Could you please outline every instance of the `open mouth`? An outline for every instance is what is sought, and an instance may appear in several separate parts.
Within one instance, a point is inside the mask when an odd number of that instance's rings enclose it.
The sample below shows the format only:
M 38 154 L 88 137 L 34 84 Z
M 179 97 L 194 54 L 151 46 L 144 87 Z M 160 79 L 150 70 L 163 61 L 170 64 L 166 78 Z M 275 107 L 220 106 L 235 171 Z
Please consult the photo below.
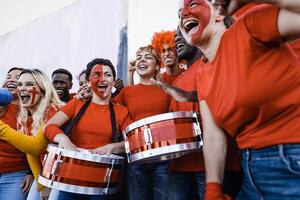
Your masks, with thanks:
M 64 94 L 64 91 L 60 89 L 56 89 L 57 96 L 58 94 L 59 96 Z
M 27 103 L 30 99 L 30 95 L 25 93 L 22 93 L 19 95 L 22 103 Z
M 96 87 L 101 91 L 105 91 L 108 86 L 109 85 L 103 84 L 101 84 Z
M 17 85 L 14 83 L 9 83 L 6 85 L 7 89 L 11 91 L 12 90 L 16 90 L 17 89 Z
M 148 69 L 148 66 L 143 64 L 142 64 L 137 67 L 141 70 L 145 70 Z
M 190 19 L 186 20 L 183 24 L 184 30 L 185 30 L 187 34 L 193 29 L 197 27 L 199 24 L 197 20 L 193 19 Z

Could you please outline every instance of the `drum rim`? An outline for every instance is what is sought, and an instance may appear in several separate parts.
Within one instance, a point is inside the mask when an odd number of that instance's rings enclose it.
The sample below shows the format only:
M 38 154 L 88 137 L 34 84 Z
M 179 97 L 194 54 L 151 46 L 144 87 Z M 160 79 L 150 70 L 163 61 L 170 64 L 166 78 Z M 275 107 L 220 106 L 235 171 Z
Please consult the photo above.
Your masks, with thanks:
M 182 118 L 186 118 L 195 117 L 197 116 L 196 112 L 186 111 L 180 111 L 176 112 L 171 112 L 155 115 L 141 119 L 132 123 L 127 126 L 123 132 L 125 132 L 126 136 L 133 130 L 139 127 L 140 127 L 157 122 L 173 119 Z
M 70 150 L 61 148 L 54 144 L 49 144 L 47 148 L 47 152 L 52 153 L 58 154 L 64 156 L 72 158 L 77 159 L 94 162 L 108 164 L 123 164 L 124 162 L 124 157 L 113 154 L 107 155 L 103 155 L 93 154 L 85 152 L 77 152 Z M 82 149 L 85 150 L 87 149 Z
M 193 151 L 200 151 L 202 150 L 203 142 L 201 141 L 195 141 L 197 142 L 193 142 L 177 144 L 161 147 L 155 148 L 145 151 L 144 151 L 129 155 L 129 159 L 127 159 L 131 162 L 129 163 L 138 162 L 136 163 L 146 161 L 147 163 L 147 159 L 156 156 L 163 156 L 163 154 L 158 154 L 161 153 L 163 151 L 166 153 L 176 153 Z M 148 155 L 151 154 L 153 155 Z
M 38 180 L 39 183 L 47 187 L 53 188 L 58 190 L 63 191 L 75 193 L 80 194 L 99 195 L 104 195 L 104 192 L 106 188 L 94 187 L 90 187 L 80 186 L 64 183 L 59 182 L 57 181 L 53 181 L 44 177 L 41 175 L 39 175 Z M 117 192 L 118 191 L 118 187 L 110 187 L 107 194 L 113 194 Z

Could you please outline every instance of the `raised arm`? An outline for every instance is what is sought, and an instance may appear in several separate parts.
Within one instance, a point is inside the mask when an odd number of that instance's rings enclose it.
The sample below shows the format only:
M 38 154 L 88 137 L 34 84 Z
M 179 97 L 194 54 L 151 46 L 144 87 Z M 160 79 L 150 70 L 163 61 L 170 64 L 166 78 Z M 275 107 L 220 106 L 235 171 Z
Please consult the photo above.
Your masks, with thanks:
M 127 74 L 127 84 L 128 86 L 133 85 L 134 85 L 134 72 L 136 71 L 135 60 L 130 60 L 129 62 Z
M 226 199 L 222 192 L 222 185 L 224 174 L 226 157 L 227 149 L 227 142 L 225 134 L 216 124 L 213 118 L 209 108 L 205 101 L 201 100 L 199 103 L 200 107 L 200 111 L 203 128 L 203 134 L 204 142 L 203 151 L 205 163 L 206 181 L 206 192 L 205 199 Z
M 39 156 L 46 148 L 49 142 L 42 132 L 43 128 L 42 127 L 38 130 L 37 135 L 33 136 L 29 136 L 17 131 L 6 124 L 0 120 L 0 139 L 1 139 L 9 143 L 17 148 L 23 152 L 27 154 L 30 154 L 34 156 Z
M 214 0 L 213 3 L 215 5 L 220 5 L 222 6 L 227 5 L 227 10 L 229 14 L 232 14 L 238 9 L 246 3 L 263 3 L 272 4 L 277 6 L 281 8 L 281 9 L 278 16 L 278 29 L 279 33 L 283 40 L 287 41 L 290 40 L 294 40 L 300 37 L 300 1 L 298 0 Z M 225 3 L 228 2 L 230 3 Z

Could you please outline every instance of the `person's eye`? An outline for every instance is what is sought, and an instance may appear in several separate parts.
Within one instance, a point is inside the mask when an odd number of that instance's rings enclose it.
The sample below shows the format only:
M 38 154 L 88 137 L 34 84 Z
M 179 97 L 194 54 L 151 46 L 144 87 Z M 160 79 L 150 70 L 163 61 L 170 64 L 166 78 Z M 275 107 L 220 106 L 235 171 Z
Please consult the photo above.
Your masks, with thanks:
M 191 2 L 189 6 L 191 8 L 192 8 L 197 6 L 197 3 L 193 2 Z
M 155 59 L 151 56 L 147 56 L 146 59 L 152 60 Z
M 100 76 L 99 73 L 94 73 L 93 76 L 94 77 L 96 78 Z
M 18 82 L 17 81 L 17 86 L 20 87 L 22 86 L 22 83 Z

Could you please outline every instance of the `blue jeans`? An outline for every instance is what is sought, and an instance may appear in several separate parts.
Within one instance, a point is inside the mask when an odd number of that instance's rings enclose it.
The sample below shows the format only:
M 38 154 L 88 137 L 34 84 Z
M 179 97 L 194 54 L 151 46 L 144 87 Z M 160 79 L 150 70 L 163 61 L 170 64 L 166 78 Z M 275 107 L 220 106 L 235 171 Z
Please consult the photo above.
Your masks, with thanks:
M 118 195 L 88 195 L 72 193 L 68 192 L 60 191 L 59 192 L 58 200 L 119 200 L 119 199 Z
M 168 193 L 168 199 L 171 200 L 195 200 L 197 196 L 198 198 L 196 199 L 204 199 L 205 185 L 205 172 L 170 172 L 170 181 Z
M 257 150 L 247 149 L 242 151 L 242 166 L 244 174 L 243 184 L 237 198 L 239 200 L 281 200 L 285 199 L 290 200 L 300 200 L 300 144 L 289 144 L 287 145 L 278 145 Z
M 27 194 L 23 194 L 21 186 L 25 177 L 28 173 L 30 171 L 26 170 L 22 170 L 22 171 L 11 172 L 7 173 L 0 173 L 0 199 L 7 200 L 25 200 L 27 196 Z
M 136 164 L 134 163 L 129 165 L 127 169 L 127 186 L 128 190 L 129 200 L 168 200 L 169 171 L 169 164 L 168 160 L 163 162 L 147 164 Z
M 27 200 L 40 200 L 40 193 L 37 188 L 37 183 L 35 179 L 32 184 L 29 192 L 27 198 Z

